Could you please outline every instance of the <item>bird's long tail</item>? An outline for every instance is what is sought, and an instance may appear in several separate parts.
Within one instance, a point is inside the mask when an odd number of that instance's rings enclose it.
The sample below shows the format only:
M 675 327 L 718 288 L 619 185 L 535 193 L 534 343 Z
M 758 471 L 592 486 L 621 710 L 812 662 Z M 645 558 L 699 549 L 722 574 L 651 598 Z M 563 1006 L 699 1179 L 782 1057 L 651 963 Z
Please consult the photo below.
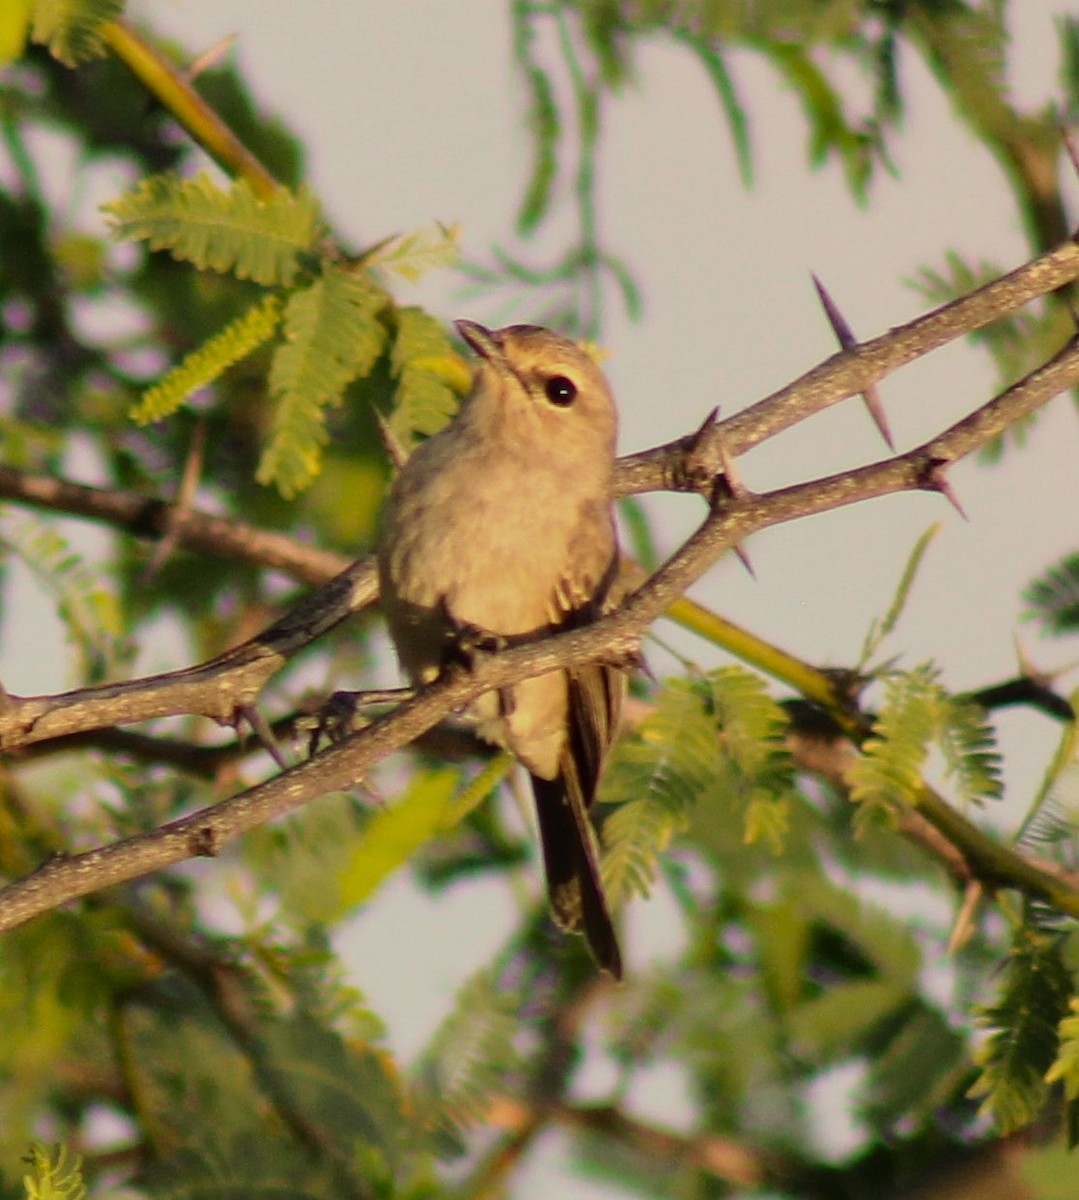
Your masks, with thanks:
M 575 773 L 571 770 L 550 781 L 532 776 L 550 902 L 556 922 L 564 929 L 583 934 L 598 965 L 617 979 L 623 977 L 620 950 L 600 878 L 597 841 Z

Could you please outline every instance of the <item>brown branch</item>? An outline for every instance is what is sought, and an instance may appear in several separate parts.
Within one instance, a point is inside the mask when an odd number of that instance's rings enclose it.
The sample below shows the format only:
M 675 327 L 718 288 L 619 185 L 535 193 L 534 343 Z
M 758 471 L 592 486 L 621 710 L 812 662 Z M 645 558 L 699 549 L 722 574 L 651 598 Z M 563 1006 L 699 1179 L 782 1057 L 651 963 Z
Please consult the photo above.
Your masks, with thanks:
M 509 1147 L 515 1160 L 545 1124 L 555 1124 L 611 1139 L 646 1160 L 651 1169 L 698 1168 L 717 1178 L 740 1187 L 758 1187 L 777 1176 L 773 1164 L 765 1153 L 738 1140 L 714 1134 L 685 1135 L 629 1115 L 615 1105 L 529 1104 L 512 1097 L 499 1097 L 492 1103 L 488 1115 L 489 1122 L 513 1135 Z M 489 1194 L 477 1189 L 469 1192 L 474 1196 Z
M 349 566 L 350 560 L 339 554 L 309 546 L 292 537 L 251 526 L 232 518 L 223 518 L 122 489 L 101 488 L 78 484 L 0 464 L 0 496 L 40 508 L 99 521 L 137 536 L 155 540 L 174 535 L 177 545 L 197 553 L 208 554 L 280 571 L 300 581 L 314 585 L 324 584 Z
M 723 465 L 724 454 L 735 457 L 813 414 L 862 391 L 890 373 L 950 341 L 981 328 L 1079 276 L 1079 246 L 1070 242 L 961 298 L 832 357 L 772 395 L 720 422 L 707 421 L 701 430 L 664 445 L 619 460 L 615 494 L 622 496 L 657 490 L 705 492 Z M 122 490 L 88 487 L 0 465 L 0 496 L 57 511 L 104 521 L 137 535 L 159 539 L 178 524 L 178 543 L 189 549 L 279 569 L 304 582 L 321 585 L 348 567 L 345 557 L 307 546 L 289 537 L 192 510 L 180 513 L 177 506 Z
M 372 603 L 378 591 L 374 565 L 366 559 L 349 567 L 324 587 L 299 601 L 288 613 L 256 637 L 206 663 L 141 679 L 75 690 L 51 696 L 19 697 L 9 694 L 0 699 L 0 749 L 10 751 L 41 740 L 74 734 L 92 729 L 181 714 L 199 714 L 226 725 L 235 725 L 241 710 L 255 703 L 267 681 L 295 654 L 351 614 Z
M 693 490 L 711 495 L 716 474 L 736 454 L 843 398 L 862 392 L 881 376 L 953 338 L 977 328 L 1079 274 L 1079 246 L 1071 242 L 964 297 L 860 346 L 833 357 L 776 394 L 718 424 L 709 419 L 695 434 L 649 452 L 621 460 L 616 481 L 618 494 L 650 489 Z M 0 750 L 107 725 L 193 711 L 232 724 L 239 710 L 254 703 L 263 685 L 298 649 L 374 600 L 377 592 L 371 565 L 358 562 L 255 639 L 209 663 L 156 677 L 46 697 L 5 697 L 0 707 Z M 923 448 L 881 464 L 756 498 L 768 506 L 766 511 L 747 501 L 730 508 L 743 530 L 724 550 L 763 526 L 904 488 L 921 487 L 946 492 L 944 468 L 1075 382 L 1066 352 Z M 28 477 L 0 468 L 0 495 L 6 482 L 43 503 L 111 512 L 130 528 L 148 521 L 158 536 L 170 528 L 166 506 L 114 492 Z M 227 543 L 246 555 L 273 551 L 297 566 L 315 561 L 295 552 L 295 543 L 189 511 L 178 518 L 180 543 L 219 551 Z M 726 539 L 733 526 L 708 522 L 693 538 Z M 317 572 L 340 564 L 340 558 L 318 559 Z
M 31 876 L 0 891 L 0 930 L 11 928 L 57 904 L 145 874 L 191 857 L 216 854 L 227 841 L 324 793 L 350 788 L 372 765 L 431 728 L 448 713 L 481 694 L 529 676 L 586 663 L 602 656 L 633 653 L 644 629 L 729 547 L 756 530 L 797 517 L 826 511 L 871 497 L 906 490 L 938 490 L 945 465 L 975 450 L 1054 395 L 1079 382 L 1079 341 L 1073 341 L 1051 360 L 980 409 L 920 447 L 874 465 L 762 495 L 742 493 L 711 513 L 703 524 L 645 585 L 630 595 L 619 610 L 587 626 L 516 647 L 477 662 L 470 671 L 450 671 L 389 714 L 301 765 L 216 805 L 178 819 L 152 831 L 77 856 L 52 860 Z M 928 794 L 919 804 L 925 816 L 965 853 L 982 875 L 1020 886 L 1065 911 L 1079 916 L 1079 892 L 1031 866 Z M 318 620 L 293 621 L 293 637 L 304 637 Z M 348 572 L 337 581 L 345 593 L 355 590 Z M 45 710 L 38 722 L 58 721 L 64 714 Z M 199 667 L 175 675 L 196 676 Z
M 174 66 L 159 49 L 144 39 L 126 22 L 118 20 L 104 24 L 102 31 L 106 44 L 188 133 L 227 173 L 246 180 L 256 195 L 263 199 L 273 195 L 280 186 L 269 171 L 233 132 L 215 110 L 200 96 L 184 73 Z
M 1027 303 L 1079 277 L 1079 245 L 1069 240 L 1054 250 L 971 293 L 919 317 L 853 349 L 840 352 L 785 387 L 719 424 L 716 431 L 730 455 L 737 456 L 803 419 L 849 397 L 861 393 L 887 375 L 947 343 L 987 325 Z M 720 469 L 718 450 L 707 445 L 693 447 L 696 434 L 622 460 L 619 467 L 618 486 L 620 495 L 654 490 L 699 491 L 699 478 Z M 696 449 L 696 460 L 688 459 L 689 450 Z

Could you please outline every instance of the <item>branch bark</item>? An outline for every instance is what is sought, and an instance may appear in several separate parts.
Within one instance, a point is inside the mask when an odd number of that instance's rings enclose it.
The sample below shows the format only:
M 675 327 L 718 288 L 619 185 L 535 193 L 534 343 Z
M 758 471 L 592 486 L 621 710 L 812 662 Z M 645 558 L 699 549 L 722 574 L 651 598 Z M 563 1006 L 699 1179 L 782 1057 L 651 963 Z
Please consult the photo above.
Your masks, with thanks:
M 288 812 L 329 791 L 349 789 L 376 762 L 420 736 L 451 711 L 480 694 L 559 667 L 578 666 L 607 655 L 624 656 L 634 651 L 646 627 L 724 552 L 755 531 L 777 523 L 902 490 L 941 490 L 946 466 L 980 447 L 1065 388 L 1079 385 L 1079 340 L 1073 340 L 1054 358 L 975 412 L 921 446 L 876 464 L 760 495 L 738 490 L 715 506 L 695 533 L 617 611 L 588 625 L 516 647 L 477 662 L 470 671 L 452 670 L 393 711 L 306 762 L 218 804 L 173 821 L 153 831 L 76 856 L 53 859 L 29 877 L 0 890 L 0 931 L 12 928 L 58 904 L 140 876 L 191 857 L 215 854 L 230 840 L 257 825 Z M 924 815 L 990 878 L 1017 886 L 1079 917 L 1079 890 L 1046 874 L 987 836 L 929 792 L 920 806 Z M 276 625 L 273 641 L 282 651 L 326 625 L 326 613 L 346 606 L 358 591 L 372 598 L 369 566 L 364 590 L 362 563 L 332 581 L 340 589 L 335 605 L 303 605 Z M 166 695 L 189 693 L 201 706 L 191 710 L 229 719 L 234 698 L 217 684 L 200 694 L 197 667 L 141 683 Z M 123 699 L 111 695 L 96 708 L 89 689 L 67 708 L 45 709 L 21 729 L 27 740 L 81 706 L 91 715 L 124 710 Z M 234 652 L 259 664 L 255 642 Z M 0 728 L 21 703 L 11 698 Z

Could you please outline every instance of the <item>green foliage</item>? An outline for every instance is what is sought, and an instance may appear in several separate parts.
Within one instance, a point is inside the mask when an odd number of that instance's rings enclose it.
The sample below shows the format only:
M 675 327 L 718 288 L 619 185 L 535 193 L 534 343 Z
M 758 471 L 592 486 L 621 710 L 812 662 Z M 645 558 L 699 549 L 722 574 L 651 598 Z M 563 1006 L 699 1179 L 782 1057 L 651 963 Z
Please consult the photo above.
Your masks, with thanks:
M 167 174 L 146 178 L 132 191 L 104 206 L 116 239 L 146 241 L 152 250 L 168 250 L 175 259 L 188 262 L 201 269 L 226 273 L 267 286 L 292 286 L 324 231 L 318 203 L 305 186 L 294 195 L 282 188 L 267 200 L 257 197 L 245 180 L 236 181 L 227 188 L 218 187 L 205 172 L 190 180 Z
M 280 319 L 281 303 L 277 296 L 269 295 L 234 320 L 208 341 L 189 354 L 160 381 L 145 392 L 131 411 L 131 418 L 140 423 L 161 420 L 176 411 L 191 394 L 215 381 L 226 369 L 251 353 L 272 336 Z
M 83 62 L 101 57 L 105 52 L 101 31 L 103 25 L 121 15 L 125 0 L 32 0 L 32 40 L 45 45 L 58 60 L 68 67 L 74 67 Z
M 1070 123 L 1074 122 L 1079 114 L 1079 19 L 1069 14 L 1062 14 L 1057 17 L 1057 27 L 1061 44 L 1061 83 L 1064 94 L 1064 119 Z
M 1051 1084 L 1059 1082 L 1063 1085 L 1065 1097 L 1069 1104 L 1079 1106 L 1079 997 L 1074 997 L 1068 1002 L 1072 1015 L 1061 1018 L 1058 1032 L 1060 1049 L 1056 1059 L 1046 1074 L 1046 1083 Z
M 919 569 L 931 542 L 941 530 L 942 526 L 939 522 L 930 526 L 917 540 L 908 558 L 888 611 L 882 620 L 873 619 L 867 632 L 858 664 L 855 670 L 859 673 L 865 670 L 885 639 L 895 631 L 906 605 Z
M 411 1096 L 420 1126 L 431 1130 L 447 1150 L 459 1148 L 458 1137 L 470 1127 L 481 1122 L 487 1113 L 491 1098 L 507 1085 L 511 1072 L 520 1065 L 520 1056 L 516 1044 L 521 1028 L 520 998 L 496 984 L 485 971 L 470 978 L 459 991 L 453 1008 L 445 1017 L 412 1074 Z
M 275 350 L 269 378 L 270 393 L 275 402 L 270 441 L 262 455 L 257 472 L 259 483 L 274 483 L 286 498 L 293 497 L 309 485 L 320 469 L 322 449 L 327 440 L 324 410 L 340 404 L 347 384 L 369 372 L 382 351 L 386 334 L 379 316 L 388 298 L 366 275 L 326 263 L 318 279 L 290 296 L 284 312 L 284 342 Z
M 396 311 L 396 332 L 391 353 L 391 372 L 396 381 L 393 409 L 387 424 L 398 443 L 407 450 L 412 448 L 419 438 L 435 433 L 447 423 L 457 408 L 459 393 L 468 389 L 468 375 L 452 346 L 442 324 L 419 308 L 401 308 Z
M 769 48 L 769 56 L 788 84 L 801 101 L 811 131 L 809 149 L 810 163 L 820 167 L 834 152 L 842 162 L 851 192 L 859 199 L 864 200 L 878 146 L 878 135 L 870 128 L 858 130 L 847 121 L 839 94 L 803 47 L 795 43 L 778 42 Z
M 892 672 L 884 677 L 884 700 L 874 721 L 872 735 L 862 743 L 862 755 L 850 769 L 851 799 L 862 806 L 859 823 L 867 821 L 873 814 L 916 805 L 922 789 L 922 773 L 931 745 L 937 745 L 944 754 L 946 775 L 958 789 L 962 800 L 973 802 L 998 798 L 1001 790 L 999 756 L 994 747 L 994 738 L 982 709 L 965 700 L 949 696 L 939 685 L 935 668 L 925 665 L 907 673 Z
M 86 1187 L 82 1177 L 82 1159 L 76 1155 L 70 1161 L 66 1150 L 62 1145 L 50 1149 L 38 1143 L 33 1143 L 26 1159 L 30 1169 L 23 1180 L 27 1200 L 84 1200 L 87 1194 Z
M 1079 554 L 1070 554 L 1049 568 L 1039 577 L 1030 583 L 1024 593 L 1024 598 L 1028 605 L 1027 616 L 1040 624 L 1045 633 L 1055 636 L 1064 636 L 1079 629 Z
M 56 525 L 27 517 L 13 518 L 8 516 L 0 522 L 0 546 L 19 558 L 31 573 L 37 586 L 50 596 L 67 635 L 76 650 L 78 677 L 89 680 L 109 678 L 118 667 L 123 655 L 122 624 L 116 596 L 107 579 L 100 571 L 90 567 L 60 532 Z
M 1070 334 L 1069 318 L 1065 307 L 1049 298 L 1042 305 L 1028 306 L 971 334 L 970 342 L 986 348 L 996 369 L 998 388 L 1008 387 L 1058 351 Z M 947 303 L 999 277 L 1002 272 L 996 264 L 984 261 L 973 267 L 953 250 L 946 254 L 944 268 L 924 267 L 909 284 L 932 305 Z M 1032 422 L 1032 418 L 1010 426 L 1005 436 L 1017 446 L 1023 446 L 1026 431 Z M 988 461 L 996 460 L 1003 451 L 1005 441 L 998 439 L 987 448 L 983 455 Z
M 731 669 L 636 689 L 645 717 L 617 749 L 599 810 L 612 900 L 659 891 L 625 919 L 627 979 L 616 989 L 593 975 L 578 941 L 556 933 L 536 905 L 535 848 L 514 809 L 484 802 L 508 770 L 505 755 L 476 766 L 395 757 L 350 793 L 326 797 L 239 840 L 220 861 L 157 874 L 54 912 L 4 937 L 0 961 L 0 1196 L 21 1196 L 19 1158 L 37 1131 L 87 1151 L 83 1172 L 92 1194 L 113 1195 L 123 1162 L 153 1164 L 121 1185 L 150 1196 L 427 1197 L 514 1190 L 509 1174 L 527 1149 L 537 1163 L 563 1130 L 584 1126 L 572 1162 L 616 1189 L 686 1197 L 749 1189 L 789 1197 L 893 1194 L 994 1137 L 966 1094 L 971 1074 L 970 999 L 999 979 L 979 1079 L 985 1111 L 1009 1128 L 1062 1111 L 1074 1133 L 1079 1097 L 1073 932 L 1046 911 L 1014 914 L 1015 948 L 1001 977 L 1003 888 L 986 897 L 961 954 L 944 955 L 955 890 L 923 848 L 863 819 L 855 840 L 843 779 L 787 757 L 785 715 L 754 676 Z M 34 48 L 1 81 L 0 309 L 4 314 L 2 464 L 60 478 L 74 473 L 145 496 L 148 523 L 190 458 L 190 416 L 160 421 L 208 382 L 200 491 L 222 515 L 358 554 L 387 474 L 374 414 L 408 447 L 445 422 L 469 380 L 439 315 L 397 306 L 391 287 L 455 260 L 459 231 L 436 224 L 352 255 L 306 189 L 302 143 L 250 97 L 236 68 L 200 70 L 196 88 L 287 189 L 262 201 L 245 186 L 194 175 L 199 158 L 155 96 L 113 57 L 72 72 Z M 605 239 L 604 136 L 626 87 L 647 99 L 653 43 L 708 78 L 745 180 L 766 137 L 739 85 L 749 55 L 789 94 L 813 164 L 832 164 L 864 198 L 899 129 L 912 53 L 931 64 L 947 95 L 1008 176 L 1031 231 L 1044 239 L 1062 217 L 1051 187 L 1057 155 L 1054 115 L 1017 111 L 1008 95 L 1007 5 L 784 0 L 757 5 L 659 0 L 514 0 L 514 51 L 532 154 L 514 220 L 521 239 L 462 271 L 484 309 L 598 335 L 612 291 L 632 314 L 642 302 L 633 276 Z M 261 629 L 284 601 L 280 574 L 175 545 L 152 578 L 134 538 L 118 532 L 106 573 L 80 558 L 77 533 L 4 520 L 4 549 L 23 557 L 78 648 L 78 684 L 113 675 L 130 652 L 149 673 L 205 659 Z M 142 832 L 241 789 L 271 769 L 262 756 L 203 738 L 205 721 L 179 717 L 86 751 L 52 742 L 0 773 L 0 872 L 6 882 L 49 858 Z M 478 874 L 520 920 L 493 961 L 474 973 L 456 939 L 437 967 L 427 1049 L 395 1058 L 402 1013 L 387 1014 L 390 1039 L 358 990 L 380 975 L 426 969 L 406 936 L 396 957 L 338 954 L 355 926 L 387 920 L 382 883 L 412 862 L 410 885 L 455 903 Z M 924 669 L 883 674 L 880 720 L 854 779 L 865 810 L 917 802 L 923 771 L 942 768 L 957 798 L 972 803 L 999 793 L 999 769 L 984 714 Z M 114 0 L 0 2 L 0 58 L 17 59 L 30 28 L 69 63 L 99 53 Z M 1020 851 L 1073 873 L 1079 794 L 1075 724 L 1067 725 L 1016 842 Z M 372 679 L 383 646 L 356 622 L 315 646 L 262 697 L 269 716 L 305 710 L 339 678 Z M 981 334 L 1008 382 L 1069 336 L 1055 300 Z M 1032 615 L 1054 634 L 1079 628 L 1079 567 L 1067 559 L 1031 585 Z M 819 1086 L 843 1070 L 861 1076 L 850 1100 L 828 1096 L 856 1125 L 849 1157 L 827 1161 L 812 1121 Z M 168 252 L 120 257 L 65 197 L 95 196 L 118 166 L 143 182 L 108 208 L 116 234 Z M 896 630 L 930 534 L 915 545 L 888 612 L 869 630 L 860 669 Z M 949 299 L 995 272 L 953 256 L 921 280 L 932 301 Z M 35 1194 L 77 1194 L 78 1172 L 35 1149 Z M 663 536 L 631 502 L 629 543 L 648 567 L 658 563 Z M 1059 21 L 1068 106 L 1076 107 L 1077 23 Z M 143 362 L 164 349 L 180 365 L 146 393 Z M 816 732 L 842 768 L 834 731 L 796 722 L 798 748 Z M 117 1143 L 97 1154 L 102 1109 L 116 1115 Z M 97 304 L 119 316 L 103 333 L 80 313 Z M 59 137 L 71 175 L 58 189 L 51 158 Z M 647 1127 L 671 1086 L 679 1113 Z
M 659 857 L 676 834 L 686 828 L 692 811 L 703 795 L 714 791 L 742 808 L 746 841 L 763 840 L 780 849 L 787 831 L 787 793 L 790 783 L 790 765 L 780 742 L 787 721 L 781 709 L 768 697 L 759 678 L 740 668 L 726 668 L 694 681 L 670 679 L 642 725 L 619 745 L 604 780 L 601 797 L 629 796 L 603 822 L 603 878 L 613 904 L 633 893 L 648 895 Z
M 382 266 L 410 282 L 415 282 L 434 269 L 452 266 L 458 260 L 461 229 L 458 224 L 447 226 L 440 223 L 428 230 L 421 230 L 409 235 L 391 239 L 363 257 L 364 266 Z
M 1044 1109 L 1048 1092 L 1047 1073 L 1054 1070 L 1054 1079 L 1060 1077 L 1072 1060 L 1070 1048 L 1061 1049 L 1060 1037 L 1075 984 L 1061 957 L 1061 935 L 1029 926 L 1016 929 L 1011 953 L 1006 965 L 996 1001 L 982 1009 L 979 1023 L 992 1032 L 977 1055 L 979 1074 L 969 1093 L 972 1097 L 983 1098 L 980 1111 L 991 1116 L 998 1129 L 1005 1135 L 1028 1125 Z M 1074 1108 L 1079 1108 L 1075 1095 L 1068 1100 Z

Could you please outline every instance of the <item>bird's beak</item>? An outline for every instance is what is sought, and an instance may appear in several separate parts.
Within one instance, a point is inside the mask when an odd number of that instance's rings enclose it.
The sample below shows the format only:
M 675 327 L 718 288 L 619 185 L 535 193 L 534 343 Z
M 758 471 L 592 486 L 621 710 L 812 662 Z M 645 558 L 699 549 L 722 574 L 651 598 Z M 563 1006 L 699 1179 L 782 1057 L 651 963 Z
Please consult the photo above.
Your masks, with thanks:
M 460 335 L 481 359 L 497 363 L 503 361 L 503 352 L 500 338 L 498 334 L 475 322 L 463 319 L 454 322 L 455 327 Z

